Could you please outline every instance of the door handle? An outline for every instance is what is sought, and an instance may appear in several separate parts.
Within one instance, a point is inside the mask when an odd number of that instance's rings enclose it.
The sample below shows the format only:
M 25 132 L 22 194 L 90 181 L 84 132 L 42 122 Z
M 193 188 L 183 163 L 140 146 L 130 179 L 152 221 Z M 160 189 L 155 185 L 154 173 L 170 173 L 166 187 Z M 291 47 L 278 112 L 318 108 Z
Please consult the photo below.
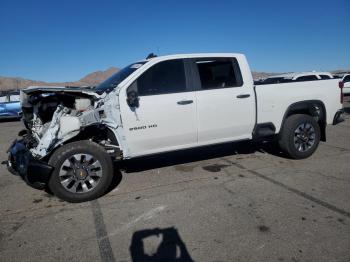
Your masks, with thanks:
M 185 105 L 193 103 L 193 100 L 180 100 L 182 101 L 178 101 L 177 104 L 181 105 Z
M 250 94 L 240 94 L 242 95 L 237 95 L 237 98 L 246 98 L 250 97 Z

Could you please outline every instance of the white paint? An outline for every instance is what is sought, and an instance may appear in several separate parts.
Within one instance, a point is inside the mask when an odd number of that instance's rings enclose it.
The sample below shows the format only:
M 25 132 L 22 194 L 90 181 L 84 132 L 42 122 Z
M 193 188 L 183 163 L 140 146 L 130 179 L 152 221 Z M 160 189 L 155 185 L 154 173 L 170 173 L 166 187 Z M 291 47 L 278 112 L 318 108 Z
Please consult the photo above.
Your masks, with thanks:
M 279 132 L 285 112 L 286 112 L 289 106 L 296 102 L 308 100 L 318 100 L 324 103 L 326 111 L 327 124 L 332 124 L 336 111 L 342 108 L 342 104 L 340 102 L 340 90 L 338 85 L 339 79 L 331 79 L 329 80 L 311 81 L 291 83 L 286 83 L 266 85 L 260 85 L 256 86 L 258 114 L 258 123 L 262 123 L 271 122 L 275 125 L 277 134 Z
M 133 111 L 126 103 L 126 97 L 122 94 L 120 99 L 121 107 L 121 113 L 124 125 L 124 133 L 129 148 L 134 155 L 139 154 L 147 154 L 155 152 L 168 151 L 172 148 L 177 147 L 185 147 L 193 144 L 197 142 L 196 107 L 196 102 L 195 92 L 178 93 L 150 96 L 141 96 L 139 102 L 140 106 Z M 187 105 L 180 105 L 176 103 L 182 100 L 191 100 L 195 102 Z M 129 128 L 141 128 L 136 130 Z M 154 127 L 148 127 L 153 125 L 157 125 Z
M 215 89 L 197 92 L 197 114 L 198 136 L 198 143 L 216 143 L 244 139 L 248 139 L 252 137 L 252 132 L 255 122 L 255 107 L 254 92 L 252 88 L 247 88 L 246 84 L 241 87 Z M 242 99 L 236 97 L 243 94 L 251 95 L 250 97 Z
M 74 116 L 61 116 L 59 120 L 60 126 L 60 128 L 58 134 L 58 138 L 62 138 L 67 135 L 71 132 L 80 130 L 81 124 L 79 118 Z

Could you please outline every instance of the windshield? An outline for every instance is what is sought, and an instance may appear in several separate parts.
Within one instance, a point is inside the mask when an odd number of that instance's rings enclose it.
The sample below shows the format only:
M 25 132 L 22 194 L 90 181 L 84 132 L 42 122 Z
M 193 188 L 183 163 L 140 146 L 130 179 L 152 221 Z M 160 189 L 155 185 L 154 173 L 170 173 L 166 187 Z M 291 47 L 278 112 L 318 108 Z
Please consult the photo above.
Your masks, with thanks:
M 95 91 L 98 93 L 109 92 L 119 85 L 119 83 L 120 83 L 135 71 L 147 62 L 143 61 L 141 62 L 134 63 L 122 69 L 95 87 Z

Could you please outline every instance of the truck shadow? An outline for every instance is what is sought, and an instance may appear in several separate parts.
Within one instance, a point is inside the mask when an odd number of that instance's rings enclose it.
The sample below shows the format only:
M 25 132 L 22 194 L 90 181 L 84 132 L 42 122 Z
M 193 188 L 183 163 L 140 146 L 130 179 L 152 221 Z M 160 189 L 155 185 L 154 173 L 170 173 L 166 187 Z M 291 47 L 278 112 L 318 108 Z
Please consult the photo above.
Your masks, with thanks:
M 121 173 L 119 165 L 116 161 L 114 164 L 114 172 L 113 176 L 112 181 L 109 187 L 106 191 L 104 195 L 107 194 L 117 187 L 121 182 L 123 178 L 122 171 Z
M 214 145 L 197 148 L 178 151 L 160 154 L 121 161 L 123 162 L 118 163 L 118 168 L 122 170 L 126 173 L 130 173 L 144 171 L 152 169 L 189 163 L 199 161 L 236 155 L 252 154 L 256 152 L 265 153 L 285 158 L 287 157 L 273 142 L 258 142 L 246 141 L 244 142 L 228 143 L 226 144 Z
M 180 262 L 181 261 L 193 261 L 187 249 L 185 244 L 182 240 L 176 228 L 170 227 L 171 228 L 158 229 L 160 228 L 149 229 L 137 231 L 133 233 L 132 239 L 130 247 L 130 254 L 133 262 L 140 262 L 163 261 L 170 261 L 168 262 L 176 261 Z M 146 241 L 151 241 L 153 236 L 162 240 L 158 246 L 153 243 L 151 252 L 147 252 L 145 244 Z M 155 245 L 157 248 L 155 249 Z

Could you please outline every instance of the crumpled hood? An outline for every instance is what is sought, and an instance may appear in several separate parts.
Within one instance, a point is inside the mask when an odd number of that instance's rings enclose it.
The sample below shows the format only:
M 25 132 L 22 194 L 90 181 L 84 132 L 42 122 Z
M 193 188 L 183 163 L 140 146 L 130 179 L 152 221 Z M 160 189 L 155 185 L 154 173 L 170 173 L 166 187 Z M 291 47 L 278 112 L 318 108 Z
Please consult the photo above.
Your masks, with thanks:
M 121 127 L 121 121 L 118 96 L 115 91 L 108 93 L 105 92 L 100 95 L 90 88 L 84 87 L 51 87 L 40 86 L 36 87 L 31 87 L 21 91 L 20 96 L 21 104 L 23 112 L 23 120 L 30 134 L 33 138 L 35 143 L 30 150 L 33 156 L 40 158 L 46 155 L 59 145 L 78 135 L 81 131 L 90 126 L 104 126 L 112 131 L 115 135 L 115 137 L 119 137 L 123 136 L 122 132 L 119 127 Z
M 94 94 L 99 95 L 92 89 L 94 88 L 86 86 L 82 87 L 73 87 L 55 86 L 31 86 L 27 88 L 22 90 L 21 91 L 26 94 L 41 93 L 61 92 L 70 93 L 84 93 L 93 95 Z
M 27 105 L 28 98 L 33 95 L 48 94 L 68 94 L 77 95 L 82 94 L 82 96 L 89 96 L 94 98 L 97 99 L 104 97 L 106 95 L 96 93 L 92 87 L 79 87 L 47 86 L 31 86 L 29 87 L 21 90 L 20 93 L 20 101 L 22 105 L 23 106 Z

